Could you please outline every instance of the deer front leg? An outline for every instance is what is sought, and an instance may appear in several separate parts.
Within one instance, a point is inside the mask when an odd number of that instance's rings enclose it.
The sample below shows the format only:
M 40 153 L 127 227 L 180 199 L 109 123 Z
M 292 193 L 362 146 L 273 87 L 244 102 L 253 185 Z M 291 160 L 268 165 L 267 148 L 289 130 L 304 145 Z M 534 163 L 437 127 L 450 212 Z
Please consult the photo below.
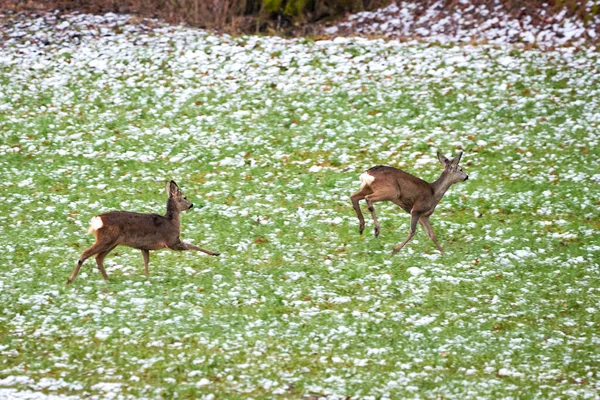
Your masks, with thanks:
M 440 252 L 443 254 L 444 252 L 443 248 L 440 246 L 438 242 L 435 234 L 430 224 L 429 217 L 422 216 L 419 220 L 419 222 L 423 227 L 427 234 L 431 239 L 434 243 Z
M 403 247 L 414 235 L 416 231 L 416 226 L 420 216 L 420 214 L 416 213 L 412 212 L 414 213 L 411 213 L 411 221 L 410 230 L 409 234 L 403 242 L 397 245 L 393 248 L 392 255 L 400 251 Z
M 144 263 L 144 272 L 146 277 L 149 278 L 149 270 L 148 266 L 149 262 L 149 250 L 141 249 L 142 254 Z
M 174 250 L 184 251 L 187 250 L 195 250 L 203 252 L 212 256 L 218 256 L 221 254 L 216 252 L 215 252 L 201 248 L 197 246 L 187 243 L 179 241 L 174 245 L 170 248 Z

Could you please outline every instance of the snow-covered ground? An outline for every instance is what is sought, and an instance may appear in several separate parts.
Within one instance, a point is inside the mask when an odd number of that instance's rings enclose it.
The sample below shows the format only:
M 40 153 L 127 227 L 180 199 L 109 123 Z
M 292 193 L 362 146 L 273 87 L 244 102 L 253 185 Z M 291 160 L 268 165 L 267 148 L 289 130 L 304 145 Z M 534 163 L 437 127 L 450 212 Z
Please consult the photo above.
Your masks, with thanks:
M 70 395 L 95 399 L 180 398 L 365 398 L 598 398 L 599 235 L 598 226 L 600 54 L 568 48 L 518 51 L 512 45 L 434 45 L 378 39 L 348 38 L 315 41 L 256 36 L 233 37 L 117 15 L 50 14 L 1 20 L 0 64 L 0 398 L 53 399 Z M 220 258 L 164 251 L 151 253 L 151 282 L 144 280 L 140 251 L 119 249 L 105 262 L 111 281 L 104 284 L 90 259 L 71 288 L 63 286 L 79 255 L 93 240 L 86 232 L 91 216 L 116 208 L 142 212 L 164 212 L 164 180 L 174 178 L 190 198 L 207 206 L 189 211 L 182 217 L 186 240 L 223 252 Z M 464 149 L 463 164 L 471 179 L 450 189 L 431 220 L 447 254 L 440 256 L 421 229 L 401 254 L 390 258 L 389 251 L 408 231 L 408 217 L 392 204 L 376 204 L 383 230 L 378 240 L 369 231 L 361 236 L 348 196 L 359 187 L 358 175 L 367 167 L 385 162 L 429 180 L 440 174 L 435 149 L 448 154 Z
M 581 19 L 569 14 L 566 8 L 556 12 L 550 12 L 548 5 L 544 4 L 541 9 L 531 14 L 507 9 L 504 2 L 497 0 L 490 4 L 473 4 L 468 0 L 461 0 L 453 7 L 445 9 L 443 1 L 432 2 L 428 5 L 398 0 L 386 7 L 372 12 L 361 12 L 350 16 L 345 20 L 325 29 L 326 33 L 334 35 L 352 35 L 359 34 L 377 35 L 408 40 L 414 39 L 444 43 L 448 42 L 535 45 L 543 49 L 559 46 L 578 46 L 597 43 L 600 35 L 600 14 L 591 15 L 585 24 Z M 600 1 L 594 0 L 585 2 L 588 13 L 595 7 L 600 7 Z

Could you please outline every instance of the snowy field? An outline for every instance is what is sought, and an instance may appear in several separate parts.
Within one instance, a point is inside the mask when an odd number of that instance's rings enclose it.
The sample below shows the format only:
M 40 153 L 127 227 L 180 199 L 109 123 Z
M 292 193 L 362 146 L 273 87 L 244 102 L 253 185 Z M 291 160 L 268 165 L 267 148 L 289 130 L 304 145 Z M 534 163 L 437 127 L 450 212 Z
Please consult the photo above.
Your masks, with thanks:
M 562 8 L 555 9 L 546 2 L 538 2 L 539 6 L 526 12 L 524 8 L 519 10 L 513 2 L 502 0 L 475 2 L 470 0 L 422 2 L 395 0 L 388 6 L 380 9 L 353 14 L 325 29 L 326 33 L 336 35 L 372 35 L 390 38 L 411 39 L 441 43 L 485 43 L 501 45 L 511 44 L 515 46 L 548 49 L 556 47 L 573 46 L 579 47 L 597 43 L 600 36 L 600 0 L 577 0 L 562 3 Z M 573 6 L 579 6 L 578 14 L 584 18 L 574 15 Z
M 0 399 L 128 398 L 365 398 L 598 398 L 600 354 L 599 186 L 600 62 L 598 53 L 567 48 L 550 52 L 498 46 L 434 45 L 354 38 L 328 41 L 289 40 L 273 37 L 215 37 L 199 30 L 128 21 L 127 17 L 71 15 L 63 18 L 1 19 L 0 79 Z M 86 231 L 92 216 L 111 209 L 164 213 L 166 200 L 163 181 L 174 178 L 196 207 L 182 215 L 182 239 L 222 253 L 219 259 L 189 252 L 153 251 L 150 257 L 151 283 L 144 278 L 140 251 L 119 247 L 105 261 L 111 281 L 105 284 L 91 259 L 70 288 L 64 286 L 81 252 L 94 241 Z M 442 172 L 434 154 L 438 149 L 448 156 L 460 150 L 469 181 L 452 186 L 432 217 L 432 225 L 447 253 L 441 257 L 420 227 L 414 239 L 394 258 L 389 251 L 408 234 L 408 216 L 392 204 L 375 204 L 383 231 L 375 240 L 370 217 L 362 237 L 348 196 L 359 189 L 358 174 L 377 163 L 399 167 L 432 182 Z

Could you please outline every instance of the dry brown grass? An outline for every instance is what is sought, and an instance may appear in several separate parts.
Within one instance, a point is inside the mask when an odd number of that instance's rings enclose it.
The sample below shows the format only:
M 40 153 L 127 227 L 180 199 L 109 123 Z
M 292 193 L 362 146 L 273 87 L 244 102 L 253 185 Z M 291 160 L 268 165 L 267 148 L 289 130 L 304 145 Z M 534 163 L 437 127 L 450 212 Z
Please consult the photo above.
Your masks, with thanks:
M 316 22 L 335 19 L 343 16 L 347 13 L 384 6 L 393 0 L 314 0 L 307 2 L 301 14 L 292 16 L 286 14 L 283 9 L 278 12 L 268 12 L 264 5 L 270 0 L 46 0 L 0 0 L 0 10 L 9 10 L 25 12 L 37 12 L 46 10 L 77 11 L 91 13 L 104 13 L 108 12 L 127 13 L 144 17 L 159 18 L 171 23 L 184 23 L 201 28 L 214 29 L 229 33 L 258 32 L 268 32 L 291 33 L 297 35 L 312 35 L 320 33 Z M 505 7 L 513 13 L 535 15 L 542 5 L 546 3 L 549 10 L 566 7 L 571 13 L 585 19 L 585 6 L 588 0 L 504 0 Z M 461 7 L 458 0 L 445 0 L 445 8 Z M 435 0 L 412 0 L 425 6 Z M 484 4 L 493 0 L 475 0 L 472 2 Z M 299 2 L 304 0 L 282 0 L 282 4 L 294 1 Z
M 159 18 L 172 23 L 185 23 L 202 28 L 217 29 L 231 33 L 258 31 L 295 31 L 300 34 L 313 31 L 309 25 L 319 20 L 336 18 L 346 13 L 379 7 L 390 2 L 390 0 L 314 0 L 305 3 L 303 11 L 297 15 L 286 15 L 283 9 L 278 12 L 270 12 L 265 9 L 266 0 L 46 0 L 0 0 L 0 9 L 18 11 L 30 11 L 52 10 L 75 11 L 94 13 L 104 13 L 108 12 L 138 14 L 145 17 Z M 284 0 L 282 4 L 293 1 L 298 2 L 302 0 Z
M 49 10 L 74 11 L 93 13 L 105 13 L 109 12 L 138 14 L 145 17 L 160 18 L 168 22 L 177 23 L 187 23 L 194 26 L 212 29 L 226 29 L 232 31 L 247 30 L 249 21 L 260 12 L 260 8 L 256 6 L 259 2 L 255 0 L 124 0 L 51 0 L 47 1 L 25 0 L 0 0 L 0 9 L 21 12 L 27 12 Z

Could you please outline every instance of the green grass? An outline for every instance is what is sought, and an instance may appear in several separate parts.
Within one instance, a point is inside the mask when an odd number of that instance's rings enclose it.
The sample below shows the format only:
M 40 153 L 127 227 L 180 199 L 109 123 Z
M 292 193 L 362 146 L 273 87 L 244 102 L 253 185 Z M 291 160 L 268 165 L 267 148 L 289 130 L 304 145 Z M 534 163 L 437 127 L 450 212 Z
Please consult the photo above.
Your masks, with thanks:
M 41 60 L 17 52 L 18 41 L 0 49 L 0 58 L 11 56 L 20 62 L 0 65 L 0 389 L 79 396 L 174 398 L 301 398 L 305 396 L 397 398 L 538 398 L 595 397 L 598 389 L 599 264 L 598 57 L 596 53 L 513 51 L 509 48 L 405 45 L 355 39 L 348 44 L 247 37 L 244 41 L 194 34 L 180 27 L 150 38 L 138 31 L 83 42 L 61 54 L 59 44 L 41 48 Z M 91 259 L 70 288 L 64 285 L 80 254 L 94 239 L 85 233 L 92 216 L 111 209 L 164 213 L 164 181 L 174 178 L 191 201 L 201 206 L 182 215 L 182 239 L 222 253 L 220 258 L 168 251 L 150 252 L 150 281 L 145 279 L 140 251 L 118 247 L 104 262 L 111 280 L 105 284 Z M 369 215 L 362 237 L 348 196 L 359 189 L 358 174 L 375 163 L 396 166 L 432 182 L 441 172 L 434 155 L 438 149 L 447 155 L 464 150 L 462 165 L 471 179 L 451 188 L 432 217 L 432 225 L 447 253 L 442 257 L 421 229 L 400 254 L 391 257 L 390 250 L 408 234 L 409 217 L 393 204 L 375 204 L 383 232 L 375 240 Z M 106 70 L 91 67 L 90 60 L 108 58 Z M 135 38 L 147 38 L 152 46 L 134 46 Z M 173 35 L 170 44 L 158 41 L 166 34 Z M 501 60 L 512 57 L 510 69 Z M 203 56 L 184 57 L 195 50 Z

